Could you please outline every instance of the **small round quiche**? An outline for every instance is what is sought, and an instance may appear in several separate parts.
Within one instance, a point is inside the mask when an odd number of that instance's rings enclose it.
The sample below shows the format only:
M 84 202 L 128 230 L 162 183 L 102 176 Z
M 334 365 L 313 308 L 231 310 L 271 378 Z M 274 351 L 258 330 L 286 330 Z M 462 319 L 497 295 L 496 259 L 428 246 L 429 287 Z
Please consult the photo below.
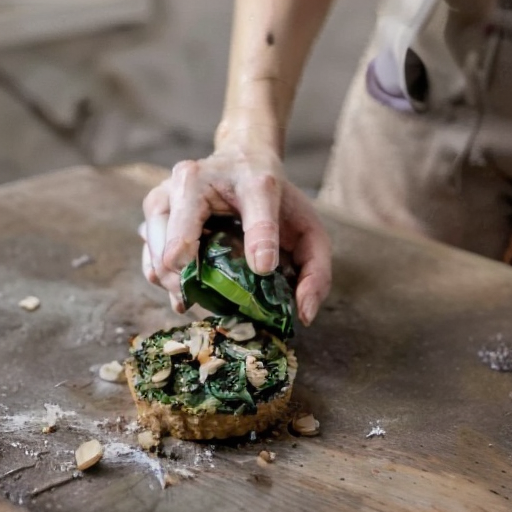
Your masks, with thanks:
M 183 269 L 181 275 L 181 291 L 186 308 L 198 304 L 215 316 L 167 331 L 159 331 L 144 339 L 138 337 L 132 340 L 131 355 L 125 366 L 128 382 L 138 410 L 140 424 L 158 436 L 169 434 L 182 439 L 220 439 L 245 435 L 252 431 L 261 432 L 286 416 L 298 363 L 292 351 L 287 348 L 286 341 L 293 336 L 293 270 L 283 265 L 267 276 L 255 275 L 245 260 L 242 225 L 237 219 L 211 217 L 201 238 L 197 258 Z
M 141 426 L 151 430 L 156 437 L 167 435 L 188 440 L 216 439 L 242 436 L 252 431 L 261 432 L 288 416 L 288 406 L 297 369 L 297 361 L 292 350 L 288 349 L 285 343 L 274 334 L 242 317 L 212 317 L 167 331 L 159 331 L 145 339 L 137 337 L 132 340 L 131 355 L 125 366 L 129 387 L 136 404 Z

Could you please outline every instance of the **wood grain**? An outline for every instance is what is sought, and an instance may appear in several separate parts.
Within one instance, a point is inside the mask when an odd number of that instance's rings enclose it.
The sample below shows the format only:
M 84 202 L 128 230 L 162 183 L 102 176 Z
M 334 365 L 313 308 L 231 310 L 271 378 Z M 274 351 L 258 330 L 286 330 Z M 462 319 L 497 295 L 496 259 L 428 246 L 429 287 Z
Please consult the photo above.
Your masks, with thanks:
M 212 448 L 211 459 L 204 458 L 209 445 L 186 443 L 173 446 L 174 459 L 166 462 L 169 471 L 188 470 L 178 483 L 162 491 L 156 474 L 146 465 L 106 457 L 80 479 L 24 503 L 29 510 L 109 511 L 134 510 L 142 512 L 171 510 L 204 511 L 370 511 L 375 512 L 510 511 L 512 434 L 510 425 L 512 374 L 493 372 L 476 355 L 482 345 L 511 341 L 512 272 L 508 267 L 436 244 L 355 226 L 331 215 L 325 217 L 335 247 L 333 290 L 313 327 L 299 330 L 293 344 L 301 364 L 292 399 L 320 420 L 322 433 L 316 438 L 293 438 L 283 425 L 278 436 L 270 435 L 255 442 L 221 443 Z M 127 339 L 130 333 L 188 321 L 171 315 L 165 294 L 147 284 L 139 273 L 140 242 L 135 230 L 142 219 L 140 205 L 145 192 L 163 176 L 146 167 L 112 170 L 72 169 L 0 188 L 0 370 L 8 388 L 0 400 L 0 474 L 37 460 L 36 466 L 0 482 L 0 490 L 15 500 L 53 480 L 67 453 L 95 433 L 105 442 L 136 443 L 132 434 L 94 427 L 94 421 L 136 415 L 126 386 L 101 382 L 89 367 L 126 356 L 128 347 L 115 331 L 122 325 Z M 48 400 L 76 413 L 62 422 L 57 432 L 45 437 L 36 421 L 14 429 L 10 417 L 29 412 L 42 415 Z M 18 309 L 17 300 L 30 293 L 41 298 L 41 307 L 31 314 Z M 276 452 L 276 461 L 261 469 L 255 461 L 262 448 Z M 84 253 L 94 256 L 95 264 L 74 270 L 69 262 Z M 364 438 L 376 421 L 387 433 L 384 437 Z M 30 450 L 48 451 L 35 458 Z

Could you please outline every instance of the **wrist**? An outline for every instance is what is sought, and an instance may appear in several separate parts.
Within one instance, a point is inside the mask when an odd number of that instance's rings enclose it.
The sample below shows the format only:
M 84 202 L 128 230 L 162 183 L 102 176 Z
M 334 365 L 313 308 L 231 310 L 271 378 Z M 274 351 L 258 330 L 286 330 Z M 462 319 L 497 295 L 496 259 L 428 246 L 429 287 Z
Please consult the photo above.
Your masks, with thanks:
M 294 95 L 294 88 L 287 83 L 271 73 L 250 74 L 246 71 L 237 75 L 229 85 L 222 120 L 217 130 L 215 140 L 216 146 L 228 142 L 233 141 L 240 145 L 247 145 L 251 147 L 255 145 L 261 145 L 270 148 L 279 155 L 283 155 L 287 124 Z
M 215 132 L 215 150 L 221 150 L 227 147 L 234 146 L 244 151 L 251 152 L 271 151 L 280 157 L 283 156 L 286 128 L 278 122 L 277 118 L 271 114 L 264 113 L 262 109 L 240 107 L 228 109 L 224 110 L 224 115 Z

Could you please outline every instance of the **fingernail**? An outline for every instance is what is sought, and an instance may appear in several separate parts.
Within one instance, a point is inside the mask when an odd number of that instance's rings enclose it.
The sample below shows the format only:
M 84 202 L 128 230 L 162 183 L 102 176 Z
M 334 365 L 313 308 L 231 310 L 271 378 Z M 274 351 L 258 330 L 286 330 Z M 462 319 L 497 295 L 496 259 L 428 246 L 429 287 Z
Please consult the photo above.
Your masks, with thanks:
M 319 302 L 315 296 L 309 296 L 305 298 L 302 307 L 302 313 L 303 323 L 307 326 L 309 326 L 315 318 L 319 308 Z
M 260 249 L 255 251 L 255 269 L 257 273 L 261 274 L 265 274 L 273 271 L 278 263 L 278 255 L 276 250 L 272 249 Z
M 181 314 L 185 313 L 186 310 L 183 302 L 183 298 L 181 294 L 174 295 L 173 293 L 169 293 L 169 296 L 172 308 L 176 313 Z
M 159 279 L 156 273 L 152 268 L 148 273 L 148 281 L 151 283 L 155 285 L 159 285 L 160 283 Z

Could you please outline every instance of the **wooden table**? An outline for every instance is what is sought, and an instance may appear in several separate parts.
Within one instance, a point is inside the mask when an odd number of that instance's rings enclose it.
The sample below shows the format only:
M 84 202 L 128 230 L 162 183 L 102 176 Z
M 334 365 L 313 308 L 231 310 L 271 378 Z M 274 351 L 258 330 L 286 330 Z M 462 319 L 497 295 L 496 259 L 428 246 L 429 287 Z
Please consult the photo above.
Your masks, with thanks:
M 175 442 L 169 447 L 174 457 L 161 465 L 178 483 L 161 491 L 158 462 L 130 449 L 136 436 L 116 421 L 122 414 L 128 423 L 135 417 L 126 387 L 98 380 L 97 365 L 127 356 L 126 340 L 131 333 L 153 330 L 171 322 L 185 322 L 170 314 L 165 294 L 145 282 L 139 270 L 140 243 L 135 231 L 141 218 L 140 202 L 148 189 L 161 179 L 161 172 L 140 166 L 113 170 L 72 169 L 0 187 L 0 493 L 30 510 L 95 511 L 309 511 L 510 511 L 512 506 L 512 374 L 493 371 L 479 360 L 477 352 L 483 345 L 512 344 L 512 270 L 503 265 L 433 243 L 406 239 L 394 234 L 369 231 L 333 217 L 326 219 L 335 247 L 333 292 L 312 329 L 299 329 L 294 343 L 301 364 L 294 398 L 322 422 L 319 438 L 294 438 L 286 431 L 252 443 L 209 445 Z M 73 449 L 94 436 L 108 446 L 108 456 L 94 469 L 48 492 L 44 488 L 72 476 Z M 61 407 L 57 433 L 42 434 L 47 403 Z M 20 309 L 17 302 L 28 294 L 40 297 L 41 307 L 32 313 Z M 277 460 L 264 469 L 256 464 L 256 456 L 263 447 L 277 453 Z M 95 261 L 74 269 L 71 261 L 85 254 Z M 365 438 L 377 421 L 387 435 Z

